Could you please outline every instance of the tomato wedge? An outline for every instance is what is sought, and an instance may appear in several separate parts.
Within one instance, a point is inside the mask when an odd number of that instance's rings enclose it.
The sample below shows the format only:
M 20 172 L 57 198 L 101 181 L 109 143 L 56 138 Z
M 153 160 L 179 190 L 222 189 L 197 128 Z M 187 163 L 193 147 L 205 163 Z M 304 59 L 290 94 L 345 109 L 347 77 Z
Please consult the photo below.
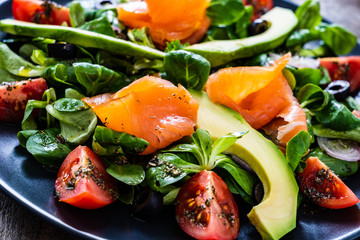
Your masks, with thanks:
M 32 99 L 37 100 L 41 100 L 44 92 L 48 87 L 45 80 L 42 77 L 37 79 L 31 79 L 23 81 L 9 82 L 4 82 L 0 84 L 0 121 L 13 122 L 21 122 L 23 118 L 26 105 L 28 100 Z
M 358 110 L 353 110 L 353 112 L 352 112 L 356 117 L 360 118 L 360 111 Z
M 349 207 L 354 205 L 358 203 L 359 201 L 358 197 L 353 193 L 351 189 L 346 186 L 339 177 L 338 177 L 323 163 L 316 157 L 310 157 L 306 162 L 307 166 L 298 176 L 300 188 L 304 194 L 317 204 L 323 207 L 334 209 L 339 209 Z
M 106 171 L 106 167 L 99 157 L 91 150 L 85 146 L 78 146 L 68 155 L 61 166 L 55 183 L 56 193 L 59 198 L 59 200 L 80 208 L 89 209 L 96 209 L 107 205 L 115 201 L 118 193 L 113 179 Z
M 214 172 L 204 170 L 197 174 L 184 184 L 177 196 L 176 215 L 177 222 L 184 231 L 191 236 L 197 239 L 235 239 L 239 233 L 240 223 L 237 205 L 232 195 L 224 181 Z
M 341 56 L 343 57 L 338 57 L 320 58 L 320 64 L 328 70 L 331 80 L 344 80 L 349 81 L 351 93 L 360 88 L 360 56 Z
M 14 19 L 18 20 L 43 24 L 62 25 L 65 21 L 69 27 L 70 25 L 69 9 L 67 7 L 61 6 L 52 1 L 30 0 L 13 0 L 12 8 Z

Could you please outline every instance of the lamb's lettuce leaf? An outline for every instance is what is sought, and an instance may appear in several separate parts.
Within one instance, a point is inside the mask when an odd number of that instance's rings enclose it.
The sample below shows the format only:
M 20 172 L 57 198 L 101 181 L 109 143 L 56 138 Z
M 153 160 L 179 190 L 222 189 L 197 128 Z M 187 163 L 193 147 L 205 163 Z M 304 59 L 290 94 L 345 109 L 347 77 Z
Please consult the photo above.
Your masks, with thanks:
M 60 122 L 61 134 L 67 142 L 74 144 L 82 144 L 86 142 L 93 132 L 97 124 L 97 117 L 91 108 L 84 104 L 81 100 L 69 98 L 63 98 L 58 100 L 54 103 L 46 106 L 46 111 L 50 114 Z
M 93 137 L 92 148 L 95 153 L 101 156 L 123 155 L 128 154 L 137 154 L 142 152 L 145 150 L 149 143 L 145 140 L 141 138 L 136 137 L 130 134 L 122 132 L 118 132 L 102 126 L 97 126 L 94 133 Z
M 164 71 L 165 69 L 167 79 L 176 85 L 180 84 L 189 89 L 202 90 L 208 78 L 210 71 L 211 67 L 209 61 L 208 61 L 200 55 L 183 50 L 176 51 L 167 52 L 164 61 Z

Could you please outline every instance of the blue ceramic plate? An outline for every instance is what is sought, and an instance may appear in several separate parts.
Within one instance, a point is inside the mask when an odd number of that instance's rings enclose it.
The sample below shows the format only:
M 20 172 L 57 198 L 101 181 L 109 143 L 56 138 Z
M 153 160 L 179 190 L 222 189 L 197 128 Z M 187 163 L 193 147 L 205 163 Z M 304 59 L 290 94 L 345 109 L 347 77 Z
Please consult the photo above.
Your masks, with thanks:
M 47 171 L 31 157 L 24 148 L 20 147 L 16 135 L 20 129 L 19 125 L 0 123 L 0 186 L 7 194 L 46 220 L 62 229 L 70 231 L 75 235 L 91 239 L 191 239 L 178 226 L 175 220 L 174 209 L 170 207 L 164 209 L 163 213 L 154 221 L 146 224 L 136 221 L 131 217 L 127 206 L 117 203 L 111 205 L 99 210 L 88 211 L 75 208 L 66 204 L 58 202 L 54 197 L 54 182 L 57 174 Z M 341 210 L 327 210 L 314 207 L 302 208 L 298 209 L 297 227 L 283 239 L 352 239 L 360 236 L 360 212 L 359 205 Z M 251 209 L 239 205 L 241 217 L 241 230 L 238 239 L 261 239 L 259 234 L 246 218 L 246 214 Z M 360 197 L 360 173 L 345 180 L 345 183 Z M 11 17 L 11 1 L 0 1 L 0 14 L 1 18 Z M 295 9 L 294 5 L 285 1 L 275 1 L 275 5 Z M 360 54 L 360 49 L 358 45 L 353 54 Z M 0 37 L 4 37 L 4 33 L 0 33 Z

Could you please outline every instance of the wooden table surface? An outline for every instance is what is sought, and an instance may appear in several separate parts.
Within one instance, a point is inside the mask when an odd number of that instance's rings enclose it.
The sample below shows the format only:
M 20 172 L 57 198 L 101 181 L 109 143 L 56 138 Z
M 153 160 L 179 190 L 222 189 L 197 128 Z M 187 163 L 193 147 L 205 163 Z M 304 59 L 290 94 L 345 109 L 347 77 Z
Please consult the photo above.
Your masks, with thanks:
M 49 239 L 53 240 L 62 239 L 80 239 L 59 229 L 44 221 L 34 214 L 7 196 L 0 190 L 0 239 L 5 240 L 13 239 L 20 240 L 26 240 L 30 239 L 45 240 Z M 344 26 L 355 34 L 360 40 L 360 0 L 320 0 L 321 6 L 321 12 L 324 17 L 333 22 Z M 303 3 L 306 0 L 290 0 L 293 2 L 299 4 Z

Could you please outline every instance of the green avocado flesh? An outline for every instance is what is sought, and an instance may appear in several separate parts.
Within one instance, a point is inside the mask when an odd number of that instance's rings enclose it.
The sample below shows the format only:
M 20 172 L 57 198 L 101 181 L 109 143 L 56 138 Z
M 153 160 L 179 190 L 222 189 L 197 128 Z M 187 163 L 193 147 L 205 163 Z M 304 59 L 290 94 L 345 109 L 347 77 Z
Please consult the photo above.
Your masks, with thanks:
M 270 141 L 265 138 L 248 124 L 239 113 L 224 106 L 218 105 L 210 101 L 206 93 L 191 91 L 192 96 L 199 101 L 199 105 L 197 127 L 207 130 L 214 139 L 236 131 L 248 131 L 248 133 L 238 140 L 232 147 L 227 150 L 227 153 L 234 154 L 248 163 L 255 171 L 263 184 L 264 190 L 264 197 L 261 203 L 254 207 L 247 216 L 251 222 L 261 234 L 264 239 L 278 239 L 296 227 L 296 223 L 297 201 L 298 187 L 293 173 L 286 159 L 280 150 Z
M 210 62 L 212 67 L 218 66 L 236 59 L 249 57 L 277 48 L 286 40 L 288 36 L 297 25 L 298 21 L 296 16 L 291 10 L 279 7 L 275 7 L 260 18 L 270 21 L 270 28 L 263 33 L 243 39 L 233 40 L 222 40 L 206 42 L 189 46 L 185 49 L 203 56 Z
M 116 54 L 121 54 L 131 56 L 137 56 L 151 58 L 158 58 L 162 59 L 165 55 L 165 53 L 155 49 L 146 46 L 142 46 L 129 41 L 124 40 L 109 36 L 97 33 L 76 28 L 61 26 L 31 23 L 10 19 L 0 20 L 0 30 L 7 33 L 18 35 L 34 37 L 34 36 L 54 39 L 82 46 L 82 47 L 97 48 L 106 50 Z

